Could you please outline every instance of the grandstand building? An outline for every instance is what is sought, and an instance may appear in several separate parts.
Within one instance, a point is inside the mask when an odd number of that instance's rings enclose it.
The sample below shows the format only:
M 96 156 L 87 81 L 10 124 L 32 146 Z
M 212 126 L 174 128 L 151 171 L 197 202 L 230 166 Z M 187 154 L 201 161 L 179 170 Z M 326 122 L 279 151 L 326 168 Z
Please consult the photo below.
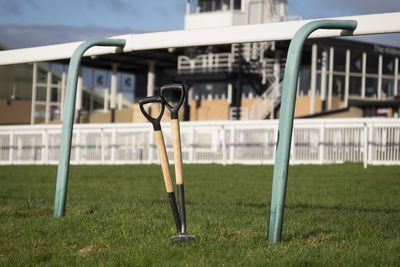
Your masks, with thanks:
M 188 47 L 134 51 L 123 53 L 85 57 L 82 61 L 82 69 L 77 88 L 76 119 L 80 122 L 128 122 L 145 121 L 139 111 L 137 102 L 142 96 L 159 94 L 159 89 L 164 83 L 177 82 L 184 83 L 188 91 L 188 96 L 181 116 L 186 120 L 250 120 L 279 118 L 279 113 L 284 71 L 289 41 L 271 41 L 267 42 L 239 43 L 209 46 L 195 45 Z M 400 48 L 367 43 L 343 37 L 324 39 L 309 39 L 304 46 L 299 77 L 295 117 L 398 117 L 400 104 L 399 67 Z M 17 82 L 0 82 L 1 92 L 0 106 L 12 98 L 14 92 L 26 92 L 18 99 L 28 101 L 24 122 L 0 121 L 0 123 L 50 123 L 59 122 L 63 115 L 63 106 L 68 59 L 58 59 L 45 64 L 39 63 L 14 65 L 25 70 L 26 74 L 23 78 L 15 77 L 14 81 L 21 79 L 30 84 L 19 87 Z M 207 28 L 216 28 L 265 23 L 275 23 L 288 20 L 287 11 L 287 0 L 187 0 L 184 29 L 189 31 Z M 2 67 L 2 75 L 4 69 L 10 70 L 10 65 Z
M 400 100 L 398 59 L 400 55 L 400 48 L 364 43 L 342 38 L 308 40 L 304 47 L 299 77 L 295 117 L 373 117 L 377 116 L 398 117 Z M 284 41 L 238 44 L 227 46 L 221 46 L 190 48 L 186 50 L 186 54 L 178 57 L 177 78 L 190 86 L 189 94 L 190 120 L 225 119 L 257 119 L 276 118 L 279 114 L 284 68 L 289 41 Z M 185 19 L 185 30 L 204 28 L 234 26 L 246 24 L 269 23 L 287 20 L 287 0 L 245 0 L 241 1 L 199 0 L 197 1 L 188 1 Z

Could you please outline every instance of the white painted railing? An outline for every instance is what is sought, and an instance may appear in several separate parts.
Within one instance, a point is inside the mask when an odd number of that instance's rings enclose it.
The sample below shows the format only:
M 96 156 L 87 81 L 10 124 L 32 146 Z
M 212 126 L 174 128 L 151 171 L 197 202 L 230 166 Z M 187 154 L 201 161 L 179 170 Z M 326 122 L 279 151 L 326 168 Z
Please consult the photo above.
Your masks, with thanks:
M 299 119 L 295 121 L 291 153 L 291 164 L 317 164 L 351 162 L 364 162 L 364 164 L 385 165 L 400 165 L 400 119 Z M 273 164 L 274 160 L 278 121 L 224 121 L 202 122 L 181 122 L 181 134 L 184 163 L 259 164 Z M 74 135 L 71 154 L 71 164 L 140 164 L 159 163 L 155 145 L 152 127 L 147 123 L 133 123 L 131 124 L 80 124 L 74 126 Z M 60 125 L 39 125 L 35 126 L 0 126 L 0 164 L 57 164 L 60 140 Z M 172 144 L 169 123 L 164 123 L 163 128 L 167 148 L 171 162 L 173 158 L 172 151 Z
M 192 59 L 186 56 L 178 56 L 178 62 L 177 69 L 180 74 L 196 73 L 221 72 L 229 72 L 238 65 L 234 61 L 233 55 L 230 53 L 220 53 L 216 54 L 210 53 L 203 55 L 199 55 Z

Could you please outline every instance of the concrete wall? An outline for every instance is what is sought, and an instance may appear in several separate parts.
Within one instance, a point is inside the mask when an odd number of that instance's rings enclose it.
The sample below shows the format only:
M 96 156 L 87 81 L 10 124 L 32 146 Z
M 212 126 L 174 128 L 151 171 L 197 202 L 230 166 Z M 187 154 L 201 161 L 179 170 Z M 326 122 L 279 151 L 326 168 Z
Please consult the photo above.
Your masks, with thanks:
M 248 110 L 250 114 L 252 108 L 256 103 L 257 105 L 257 103 L 259 99 L 255 98 L 249 99 L 242 98 L 241 103 L 241 107 L 249 109 Z
M 229 105 L 228 101 L 224 100 L 212 100 L 208 101 L 195 101 L 191 103 L 190 108 L 190 121 L 209 120 L 228 120 L 229 112 Z
M 362 118 L 363 116 L 363 109 L 362 109 L 358 107 L 349 107 L 349 109 L 347 111 L 339 112 L 334 113 L 321 116 L 318 116 L 318 118 Z
M 15 65 L 6 65 L 0 66 L 0 98 L 8 99 L 14 94 L 17 99 L 24 100 L 31 100 L 32 92 L 32 74 L 33 68 L 31 64 L 17 64 Z
M 132 122 L 132 117 L 133 110 L 130 108 L 124 108 L 126 109 L 116 110 L 115 113 L 115 121 L 118 122 Z
M 295 117 L 309 115 L 310 113 L 311 97 L 309 96 L 298 96 L 296 100 L 295 113 Z M 333 97 L 332 98 L 332 110 L 343 108 L 345 107 L 345 103 L 337 96 Z M 314 109 L 315 113 L 318 113 L 322 111 L 322 102 L 320 96 L 315 96 L 315 104 Z
M 120 123 L 141 122 L 147 122 L 147 120 L 140 111 L 139 104 L 133 104 L 132 108 L 127 108 L 115 111 L 115 123 Z M 90 115 L 84 115 L 80 117 L 79 123 L 111 123 L 111 111 L 106 113 L 98 113 Z M 153 104 L 151 110 L 151 114 L 154 118 L 158 116 L 160 111 L 160 105 Z M 170 121 L 170 112 L 166 107 L 164 113 L 162 120 L 163 122 Z M 179 111 L 179 119 L 183 121 L 183 114 L 184 112 L 182 107 Z M 61 121 L 52 121 L 51 124 L 56 124 L 61 123 Z M 77 118 L 75 118 L 75 123 L 77 123 Z
M 212 101 L 192 102 L 190 106 L 190 121 L 209 120 L 228 120 L 229 112 L 229 103 L 225 100 L 210 100 Z M 5 99 L 0 99 L 0 124 L 30 124 L 31 102 L 27 100 L 13 100 L 9 101 Z M 141 112 L 138 104 L 135 104 L 130 108 L 115 111 L 115 123 L 144 122 L 148 122 Z M 339 112 L 327 115 L 321 116 L 321 118 L 340 118 L 363 117 L 363 112 L 362 108 L 354 107 L 350 107 L 347 111 Z M 88 116 L 81 116 L 80 123 L 111 123 L 111 112 L 94 114 Z M 297 97 L 295 111 L 295 118 L 309 114 L 310 96 Z M 257 101 L 257 99 L 242 99 L 242 107 L 247 107 L 250 117 L 251 108 Z M 344 103 L 337 97 L 332 98 L 332 110 L 344 108 Z M 321 112 L 321 101 L 319 96 L 315 97 L 315 113 Z M 159 105 L 153 104 L 151 112 L 153 117 L 159 116 Z M 163 122 L 170 121 L 170 112 L 167 108 L 162 119 Z M 393 117 L 395 110 L 400 114 L 400 109 L 394 108 L 389 108 L 387 117 Z M 180 120 L 183 120 L 184 109 L 182 107 L 179 113 Z M 52 124 L 62 123 L 60 121 L 51 121 Z M 36 123 L 43 123 L 45 122 L 37 120 Z M 276 117 L 279 118 L 279 109 Z
M 111 121 L 111 113 L 109 112 L 107 113 L 101 113 L 93 114 L 89 116 L 85 116 L 84 118 L 80 120 L 80 123 L 110 123 Z
M 0 99 L 0 124 L 30 124 L 31 108 L 31 101 L 27 100 L 14 100 Z
M 146 122 L 147 120 L 143 115 L 140 110 L 139 105 L 140 104 L 133 104 L 132 109 L 131 107 L 132 113 L 132 121 L 135 122 Z

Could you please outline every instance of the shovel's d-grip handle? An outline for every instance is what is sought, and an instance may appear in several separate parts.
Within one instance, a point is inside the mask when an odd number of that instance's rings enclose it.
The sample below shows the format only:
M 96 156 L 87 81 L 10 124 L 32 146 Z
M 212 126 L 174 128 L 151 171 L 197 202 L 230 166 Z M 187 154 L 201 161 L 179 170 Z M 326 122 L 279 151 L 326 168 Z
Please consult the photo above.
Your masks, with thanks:
M 168 160 L 167 154 L 163 137 L 162 130 L 157 130 L 153 133 L 155 134 L 156 143 L 160 160 L 162 171 L 166 189 L 167 192 L 170 193 L 174 192 L 172 182 L 170 170 Z
M 181 185 L 184 183 L 183 180 L 182 156 L 181 150 L 180 129 L 179 124 L 179 120 L 177 119 L 172 119 L 171 122 L 172 133 L 173 141 L 174 159 L 175 169 L 176 183 L 177 185 Z
M 186 95 L 184 87 L 182 84 L 169 84 L 161 87 L 161 96 L 164 98 L 165 104 L 170 111 L 171 113 L 171 119 L 178 119 L 178 113 L 179 109 L 182 105 Z M 178 103 L 174 106 L 169 103 L 166 98 L 166 94 L 170 91 L 178 91 L 180 94 L 180 98 Z
M 163 98 L 159 96 L 151 96 L 153 97 L 149 97 L 139 100 L 139 103 L 140 109 L 143 115 L 152 123 L 155 132 L 156 131 L 160 131 L 161 129 L 161 127 L 160 122 L 164 112 L 165 108 L 165 103 Z M 160 103 L 161 105 L 161 110 L 159 116 L 155 118 L 153 117 L 145 110 L 144 106 L 145 104 L 149 104 L 152 103 Z

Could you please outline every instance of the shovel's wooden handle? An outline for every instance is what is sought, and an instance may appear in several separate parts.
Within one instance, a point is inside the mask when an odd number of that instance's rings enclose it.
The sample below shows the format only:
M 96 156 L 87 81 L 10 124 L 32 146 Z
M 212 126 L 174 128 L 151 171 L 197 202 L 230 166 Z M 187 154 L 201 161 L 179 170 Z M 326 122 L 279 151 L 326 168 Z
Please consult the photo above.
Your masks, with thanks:
M 179 185 L 183 184 L 183 178 L 182 157 L 181 146 L 180 133 L 179 120 L 177 119 L 171 119 L 172 134 L 173 140 L 174 157 L 175 171 L 176 184 Z
M 167 154 L 163 137 L 162 130 L 156 130 L 158 131 L 154 131 L 156 142 L 157 147 L 160 160 L 164 180 L 166 188 L 167 193 L 174 193 L 171 177 Z

